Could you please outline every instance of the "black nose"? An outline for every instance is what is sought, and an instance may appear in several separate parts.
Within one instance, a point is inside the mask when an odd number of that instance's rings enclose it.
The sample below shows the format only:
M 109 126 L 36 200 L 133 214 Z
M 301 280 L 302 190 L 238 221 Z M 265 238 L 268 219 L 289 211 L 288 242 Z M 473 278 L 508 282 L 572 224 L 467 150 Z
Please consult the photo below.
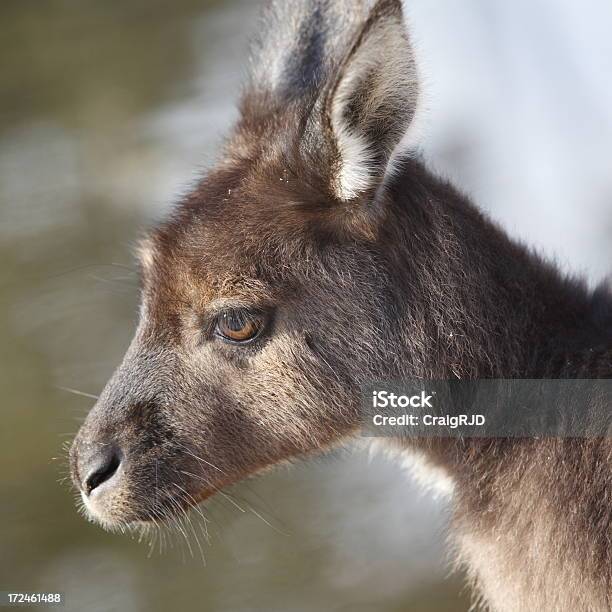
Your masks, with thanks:
M 111 479 L 118 469 L 121 463 L 121 456 L 117 448 L 111 445 L 105 445 L 99 449 L 88 458 L 81 473 L 85 473 L 85 477 L 83 483 L 83 489 L 86 495 L 90 495 L 91 492 L 105 482 Z

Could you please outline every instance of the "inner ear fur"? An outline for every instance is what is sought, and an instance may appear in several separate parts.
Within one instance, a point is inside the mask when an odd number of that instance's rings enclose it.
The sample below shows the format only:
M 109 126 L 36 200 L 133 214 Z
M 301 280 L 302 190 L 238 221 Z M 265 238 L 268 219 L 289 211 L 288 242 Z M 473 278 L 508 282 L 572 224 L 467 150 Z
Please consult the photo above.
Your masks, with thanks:
M 404 21 L 401 2 L 397 0 L 381 0 L 375 5 L 340 66 L 326 104 L 326 110 L 337 154 L 332 174 L 332 190 L 342 203 L 373 195 L 390 169 L 389 164 L 393 152 L 408 128 L 415 114 L 418 95 L 417 69 Z

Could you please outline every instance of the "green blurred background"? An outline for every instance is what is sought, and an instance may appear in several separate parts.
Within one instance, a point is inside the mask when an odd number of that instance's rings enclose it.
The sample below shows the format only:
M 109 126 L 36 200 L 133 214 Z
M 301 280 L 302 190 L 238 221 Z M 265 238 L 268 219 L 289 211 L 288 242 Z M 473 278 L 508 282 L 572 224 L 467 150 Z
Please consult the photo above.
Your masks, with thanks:
M 247 34 L 254 26 L 259 1 L 153 0 L 2 0 L 0 10 L 0 590 L 62 591 L 69 611 L 165 611 L 169 609 L 219 611 L 304 611 L 309 610 L 459 612 L 469 607 L 460 577 L 449 578 L 444 544 L 448 507 L 417 487 L 402 468 L 364 451 L 344 452 L 276 471 L 231 490 L 243 511 L 221 496 L 209 501 L 211 544 L 203 543 L 204 561 L 194 540 L 190 548 L 179 535 L 164 553 L 90 525 L 77 514 L 68 481 L 64 448 L 94 400 L 62 389 L 98 394 L 129 343 L 136 319 L 138 295 L 132 248 L 142 229 L 163 213 L 214 158 L 215 149 L 235 114 L 234 103 L 244 65 Z M 609 151 L 612 134 L 611 39 L 608 34 L 612 5 L 601 0 L 589 2 L 589 11 L 573 2 L 414 0 L 409 3 L 419 50 L 427 61 L 430 115 L 423 148 L 432 165 L 452 177 L 503 225 L 571 268 L 586 271 L 593 282 L 612 267 L 612 176 Z

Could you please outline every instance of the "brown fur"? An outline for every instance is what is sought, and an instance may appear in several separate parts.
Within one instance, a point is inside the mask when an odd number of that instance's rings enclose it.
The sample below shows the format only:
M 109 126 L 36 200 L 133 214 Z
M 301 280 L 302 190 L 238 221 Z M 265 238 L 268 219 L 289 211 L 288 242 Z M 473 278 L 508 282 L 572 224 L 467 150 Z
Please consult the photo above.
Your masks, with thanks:
M 390 174 L 391 151 L 414 116 L 414 78 L 381 80 L 382 59 L 374 56 L 387 27 L 396 28 L 402 10 L 398 0 L 332 2 L 297 0 L 271 3 L 266 14 L 267 32 L 255 46 L 254 76 L 241 101 L 241 117 L 216 167 L 143 244 L 142 316 L 133 343 L 74 442 L 71 459 L 74 482 L 82 491 L 90 468 L 104 449 L 114 448 L 122 460 L 117 473 L 85 499 L 92 516 L 108 527 L 167 517 L 235 481 L 284 460 L 326 448 L 360 431 L 360 386 L 376 379 L 455 378 L 603 378 L 612 376 L 612 296 L 603 286 L 594 294 L 506 236 L 453 187 L 431 174 L 415 156 L 401 159 Z M 610 610 L 612 601 L 612 443 L 600 439 L 480 440 L 441 439 L 394 443 L 418 448 L 453 480 L 455 488 L 453 531 L 459 563 L 466 568 L 483 600 L 494 610 Z M 331 117 L 333 104 L 342 104 L 342 121 L 368 146 L 368 178 L 346 201 L 337 189 L 338 170 L 347 160 Z M 230 307 L 255 309 L 265 317 L 266 329 L 252 344 L 230 345 L 213 334 L 217 315 Z M 386 61 L 413 65 L 407 37 Z M 358 57 L 364 44 L 368 51 L 365 73 L 351 58 Z M 371 69 L 380 83 L 372 88 Z

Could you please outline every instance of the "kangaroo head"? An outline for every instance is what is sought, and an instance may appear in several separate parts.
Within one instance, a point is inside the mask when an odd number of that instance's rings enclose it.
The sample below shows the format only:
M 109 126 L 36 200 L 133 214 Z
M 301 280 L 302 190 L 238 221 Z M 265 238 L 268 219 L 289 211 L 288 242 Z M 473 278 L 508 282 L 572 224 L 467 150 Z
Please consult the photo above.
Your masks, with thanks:
M 387 353 L 400 331 L 394 313 L 393 284 L 386 274 L 385 226 L 391 199 L 385 185 L 393 152 L 414 117 L 417 93 L 416 73 L 399 0 L 341 0 L 334 2 L 300 0 L 270 3 L 263 16 L 266 32 L 254 45 L 251 74 L 241 102 L 241 114 L 217 165 L 164 223 L 152 230 L 141 246 L 142 294 L 140 321 L 130 348 L 76 437 L 71 452 L 72 476 L 92 517 L 108 528 L 162 518 L 208 497 L 226 485 L 286 459 L 328 447 L 359 428 L 360 385 L 368 380 L 393 375 L 393 359 Z

